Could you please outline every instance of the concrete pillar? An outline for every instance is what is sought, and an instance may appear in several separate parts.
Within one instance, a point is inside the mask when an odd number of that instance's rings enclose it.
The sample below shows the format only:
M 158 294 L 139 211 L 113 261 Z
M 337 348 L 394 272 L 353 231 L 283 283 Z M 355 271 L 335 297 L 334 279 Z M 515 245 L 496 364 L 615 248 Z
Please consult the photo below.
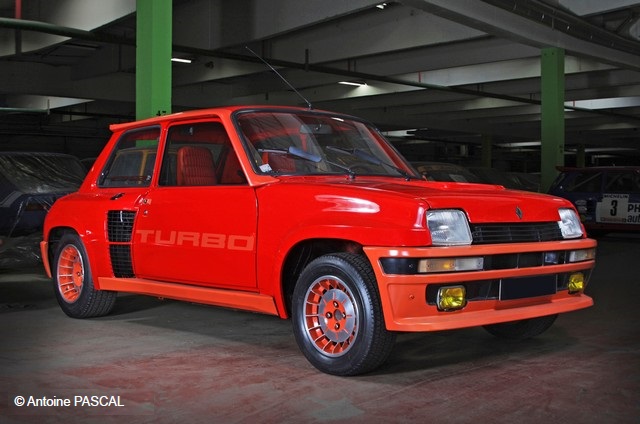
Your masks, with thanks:
M 541 98 L 542 102 L 541 109 L 541 189 L 546 192 L 557 175 L 556 166 L 564 166 L 564 146 L 565 134 L 564 111 L 564 50 L 556 47 L 542 49 L 541 58 Z
M 136 82 L 136 118 L 141 119 L 171 113 L 171 90 L 172 82 L 171 65 L 172 43 L 172 0 L 137 0 L 137 11 Z

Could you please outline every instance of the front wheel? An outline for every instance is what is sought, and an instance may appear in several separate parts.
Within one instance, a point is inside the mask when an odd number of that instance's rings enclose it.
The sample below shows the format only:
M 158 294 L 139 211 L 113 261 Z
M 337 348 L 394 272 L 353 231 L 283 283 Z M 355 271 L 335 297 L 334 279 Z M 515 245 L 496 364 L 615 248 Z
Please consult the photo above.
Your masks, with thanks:
M 97 290 L 94 288 L 92 276 L 86 251 L 79 236 L 70 233 L 63 236 L 60 241 L 54 258 L 53 275 L 54 290 L 58 303 L 63 311 L 69 316 L 75 318 L 86 318 L 106 315 L 112 310 L 117 296 L 117 292 Z
M 537 336 L 550 328 L 558 316 L 558 314 L 510 322 L 488 325 L 483 327 L 490 333 L 498 337 L 509 339 L 519 340 L 531 338 Z
M 381 365 L 388 357 L 395 341 L 395 334 L 386 330 L 379 296 L 373 271 L 367 260 L 359 255 L 347 253 L 339 253 L 322 256 L 309 263 L 300 276 L 294 290 L 292 302 L 292 317 L 294 334 L 299 347 L 311 364 L 325 373 L 343 376 L 355 375 L 369 372 Z

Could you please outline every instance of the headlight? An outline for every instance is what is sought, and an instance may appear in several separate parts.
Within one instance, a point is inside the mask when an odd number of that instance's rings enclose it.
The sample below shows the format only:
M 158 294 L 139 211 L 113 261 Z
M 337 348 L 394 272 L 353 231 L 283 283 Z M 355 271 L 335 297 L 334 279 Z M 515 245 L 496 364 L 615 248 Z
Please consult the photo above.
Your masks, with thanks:
M 577 238 L 583 235 L 579 218 L 573 209 L 566 208 L 562 208 L 557 211 L 559 211 L 560 221 L 557 222 L 561 230 L 563 238 Z
M 471 244 L 472 238 L 467 219 L 463 211 L 457 210 L 433 210 L 427 212 L 427 225 L 431 235 L 433 245 L 466 245 Z

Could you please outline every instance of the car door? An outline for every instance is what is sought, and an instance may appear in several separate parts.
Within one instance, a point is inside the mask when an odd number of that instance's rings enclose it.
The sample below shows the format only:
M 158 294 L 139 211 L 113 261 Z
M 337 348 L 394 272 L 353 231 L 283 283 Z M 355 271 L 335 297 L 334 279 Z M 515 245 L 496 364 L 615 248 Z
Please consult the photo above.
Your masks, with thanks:
M 140 201 L 140 210 L 136 220 L 133 244 L 133 254 L 136 276 L 155 280 L 227 288 L 250 289 L 257 287 L 255 275 L 257 211 L 255 192 L 242 176 L 239 164 L 235 171 L 229 170 L 229 165 L 238 164 L 237 157 L 221 122 L 206 121 L 180 124 L 169 127 L 158 184 L 154 185 Z

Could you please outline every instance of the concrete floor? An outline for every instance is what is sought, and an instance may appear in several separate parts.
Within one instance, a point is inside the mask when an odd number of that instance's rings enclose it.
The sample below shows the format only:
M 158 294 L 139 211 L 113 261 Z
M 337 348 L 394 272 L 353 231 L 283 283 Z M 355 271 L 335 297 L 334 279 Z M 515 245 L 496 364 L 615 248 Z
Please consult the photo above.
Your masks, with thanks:
M 374 374 L 348 378 L 333 377 L 316 371 L 297 349 L 289 322 L 268 316 L 131 295 L 121 296 L 111 316 L 81 321 L 66 317 L 56 304 L 50 282 L 37 270 L 0 273 L 0 423 L 96 422 L 161 423 L 361 423 L 368 422 L 473 423 L 640 423 L 640 277 L 640 236 L 610 235 L 599 240 L 598 263 L 587 291 L 596 301 L 595 307 L 561 316 L 550 330 L 536 339 L 523 342 L 502 342 L 479 328 L 437 333 L 400 335 L 389 361 Z M 13 404 L 18 395 L 35 402 L 46 396 L 52 403 L 70 399 L 71 406 L 18 407 Z M 72 406 L 83 400 L 125 405 L 104 407 Z

